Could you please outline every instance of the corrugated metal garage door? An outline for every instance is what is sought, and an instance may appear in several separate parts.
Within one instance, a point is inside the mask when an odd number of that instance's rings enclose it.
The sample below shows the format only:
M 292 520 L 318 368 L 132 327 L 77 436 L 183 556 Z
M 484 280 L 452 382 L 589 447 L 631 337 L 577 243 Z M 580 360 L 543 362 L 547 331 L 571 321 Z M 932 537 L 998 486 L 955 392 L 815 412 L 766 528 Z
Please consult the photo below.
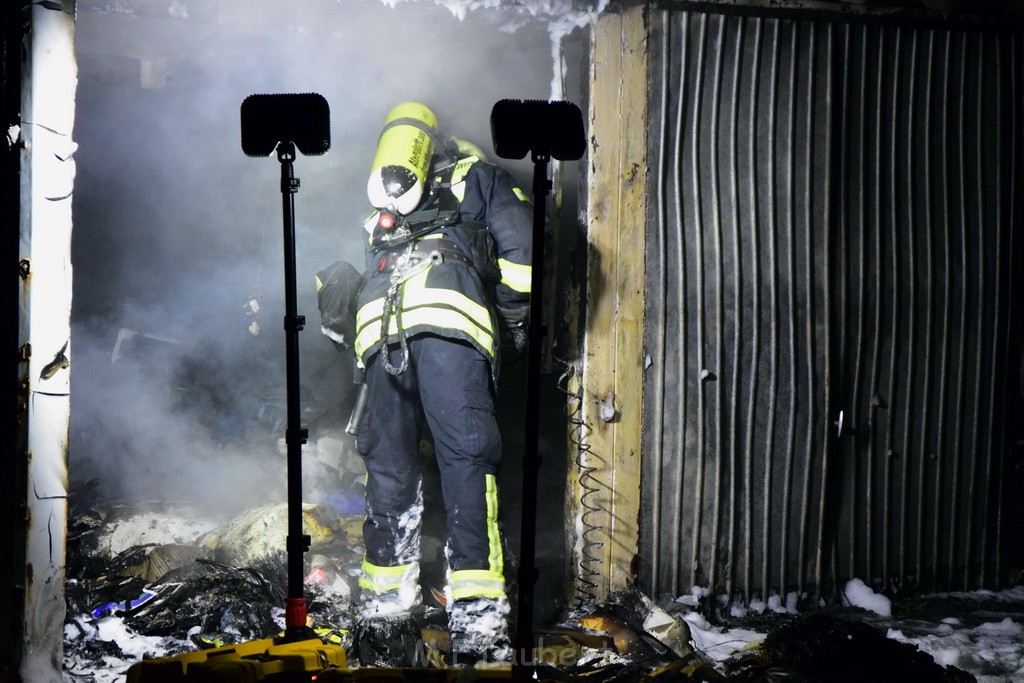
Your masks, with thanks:
M 641 541 L 641 584 L 647 591 L 682 593 L 697 585 L 749 599 L 800 590 L 814 596 L 856 576 L 885 589 L 995 586 L 1004 580 L 1002 397 L 1007 366 L 1011 227 L 1017 224 L 1011 196 L 1018 187 L 1018 35 L 993 28 L 705 13 L 665 10 L 652 23 L 654 76 L 651 154 L 655 190 L 647 250 L 646 346 L 652 363 L 645 376 L 643 517 L 652 520 Z

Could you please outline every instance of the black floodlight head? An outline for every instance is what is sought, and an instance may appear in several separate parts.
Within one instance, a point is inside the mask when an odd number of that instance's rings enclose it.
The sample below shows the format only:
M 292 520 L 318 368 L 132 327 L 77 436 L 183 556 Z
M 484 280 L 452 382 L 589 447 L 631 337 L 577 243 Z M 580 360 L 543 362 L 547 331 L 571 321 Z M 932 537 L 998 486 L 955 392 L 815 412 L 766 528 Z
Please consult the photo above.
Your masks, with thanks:
M 491 132 L 495 153 L 501 158 L 522 159 L 528 152 L 561 160 L 575 160 L 581 158 L 585 152 L 586 144 L 581 111 L 575 103 L 564 101 L 516 100 L 505 99 L 495 103 L 491 115 Z
M 249 156 L 270 156 L 280 142 L 291 142 L 303 155 L 321 155 L 328 151 L 330 143 L 329 105 L 324 97 L 315 93 L 302 94 L 257 94 L 246 97 L 241 106 L 241 138 L 243 152 Z

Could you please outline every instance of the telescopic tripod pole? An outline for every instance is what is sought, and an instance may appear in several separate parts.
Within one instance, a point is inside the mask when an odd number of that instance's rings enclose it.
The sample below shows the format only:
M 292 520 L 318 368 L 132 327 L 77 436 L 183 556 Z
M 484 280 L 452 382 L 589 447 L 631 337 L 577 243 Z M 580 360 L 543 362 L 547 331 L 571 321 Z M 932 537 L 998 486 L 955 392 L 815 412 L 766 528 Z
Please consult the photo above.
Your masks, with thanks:
M 518 582 L 517 622 L 514 643 L 513 676 L 517 680 L 532 680 L 535 664 L 533 658 L 534 591 L 539 572 L 535 566 L 538 474 L 541 462 L 539 450 L 539 416 L 541 361 L 543 341 L 546 331 L 543 325 L 543 309 L 544 233 L 546 199 L 551 189 L 551 182 L 547 176 L 548 155 L 534 152 L 532 158 L 534 165 L 533 187 L 534 203 L 530 309 L 525 439 L 523 462 L 523 490 L 521 504 L 521 534 Z
M 286 335 L 286 380 L 287 422 L 286 426 L 288 529 L 287 542 L 287 588 L 285 641 L 304 640 L 315 636 L 306 625 L 307 609 L 303 591 L 303 556 L 310 546 L 310 536 L 302 534 L 302 474 L 301 449 L 308 436 L 308 431 L 301 427 L 299 368 L 299 332 L 305 324 L 305 317 L 297 314 L 295 234 L 294 196 L 299 186 L 299 179 L 294 177 L 293 162 L 296 155 L 295 145 L 290 142 L 281 142 L 276 149 L 281 166 L 281 188 L 283 213 L 285 304 L 284 328 Z

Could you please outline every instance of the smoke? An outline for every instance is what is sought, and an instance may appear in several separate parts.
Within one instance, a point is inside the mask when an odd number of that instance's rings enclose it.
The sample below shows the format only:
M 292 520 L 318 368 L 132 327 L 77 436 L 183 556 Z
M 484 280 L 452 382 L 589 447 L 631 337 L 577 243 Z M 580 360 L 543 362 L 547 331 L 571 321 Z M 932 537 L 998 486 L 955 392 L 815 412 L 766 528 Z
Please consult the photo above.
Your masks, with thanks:
M 475 3 L 379 2 L 344 0 L 226 3 L 185 0 L 80 0 L 75 39 L 80 71 L 75 133 L 79 173 L 75 193 L 72 411 L 70 457 L 72 488 L 94 478 L 107 500 L 210 500 L 231 510 L 284 496 L 285 468 L 278 441 L 283 434 L 284 370 L 282 213 L 277 159 L 246 158 L 240 148 L 239 107 L 253 93 L 318 92 L 331 104 L 332 148 L 324 157 L 298 157 L 294 169 L 301 182 L 296 201 L 299 312 L 308 318 L 300 340 L 304 417 L 314 439 L 343 427 L 352 395 L 350 356 L 341 354 L 320 334 L 312 273 L 342 258 L 363 269 L 361 222 L 370 210 L 365 195 L 366 178 L 384 116 L 397 101 L 420 100 L 436 111 L 444 131 L 470 140 L 490 151 L 489 112 L 501 98 L 547 99 L 553 70 L 548 18 L 567 9 L 555 4 L 464 12 Z M 514 163 L 509 168 L 528 187 L 529 169 Z

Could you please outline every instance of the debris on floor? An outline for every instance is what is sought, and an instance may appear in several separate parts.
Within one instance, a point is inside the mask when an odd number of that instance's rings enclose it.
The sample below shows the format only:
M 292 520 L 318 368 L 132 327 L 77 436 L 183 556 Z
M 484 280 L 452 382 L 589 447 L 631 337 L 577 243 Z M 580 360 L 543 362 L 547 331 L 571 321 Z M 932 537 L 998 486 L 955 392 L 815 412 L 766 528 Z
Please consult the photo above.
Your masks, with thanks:
M 65 680 L 102 682 L 119 680 L 129 665 L 144 658 L 164 657 L 278 636 L 284 625 L 286 557 L 281 549 L 287 526 L 283 505 L 262 505 L 225 522 L 202 525 L 183 513 L 177 517 L 165 509 L 83 509 L 69 522 L 65 638 Z M 640 681 L 890 681 L 967 682 L 975 676 L 936 658 L 904 637 L 892 637 L 893 622 L 849 608 L 805 614 L 783 611 L 730 619 L 701 601 L 665 598 L 657 602 L 635 590 L 613 594 L 604 601 L 567 610 L 559 623 L 535 629 L 535 660 L 539 680 L 613 683 Z M 306 558 L 306 595 L 311 626 L 322 641 L 346 648 L 350 667 L 360 667 L 359 636 L 354 625 L 351 602 L 358 590 L 362 515 L 339 514 L 337 505 L 306 505 L 303 525 L 314 541 Z M 414 643 L 405 664 L 441 668 L 451 661 L 445 608 L 428 602 L 417 611 L 412 635 L 403 632 L 396 642 Z M 125 542 L 133 528 L 151 542 L 132 545 Z
M 729 661 L 726 670 L 731 680 L 754 681 L 768 679 L 772 676 L 784 675 L 796 680 L 826 680 L 838 683 L 866 681 L 890 682 L 955 683 L 974 681 L 975 677 L 954 667 L 943 667 L 930 655 L 909 644 L 898 642 L 887 637 L 885 632 L 865 622 L 818 613 L 787 617 L 781 626 L 769 632 L 763 642 L 737 655 Z
M 213 527 L 192 521 L 174 526 L 174 520 L 190 517 L 136 506 L 132 515 L 128 510 L 88 509 L 70 519 L 67 558 L 65 645 L 65 671 L 69 680 L 115 680 L 115 676 L 97 677 L 96 671 L 122 671 L 142 657 L 165 656 L 278 635 L 283 630 L 287 563 L 283 549 L 287 525 L 284 505 L 263 505 Z M 331 506 L 304 506 L 304 528 L 314 539 L 307 557 L 306 595 L 311 626 L 325 642 L 350 645 L 348 609 L 361 562 L 361 516 L 341 517 Z M 149 530 L 163 514 L 163 525 L 175 531 L 145 536 L 170 542 L 130 545 L 115 552 L 111 538 L 122 528 Z
M 244 566 L 283 549 L 287 533 L 287 503 L 266 504 L 244 511 L 223 525 L 202 535 L 198 540 L 201 546 L 212 551 L 214 559 L 232 565 Z M 307 503 L 302 506 L 302 531 L 311 537 L 310 552 L 328 549 L 350 559 L 354 558 L 353 545 L 348 538 L 348 533 L 339 514 L 330 505 L 316 505 Z

